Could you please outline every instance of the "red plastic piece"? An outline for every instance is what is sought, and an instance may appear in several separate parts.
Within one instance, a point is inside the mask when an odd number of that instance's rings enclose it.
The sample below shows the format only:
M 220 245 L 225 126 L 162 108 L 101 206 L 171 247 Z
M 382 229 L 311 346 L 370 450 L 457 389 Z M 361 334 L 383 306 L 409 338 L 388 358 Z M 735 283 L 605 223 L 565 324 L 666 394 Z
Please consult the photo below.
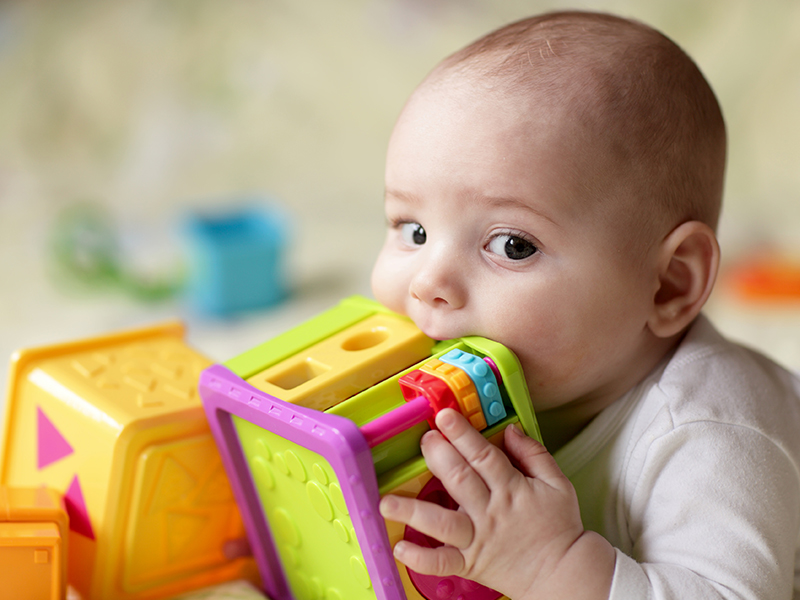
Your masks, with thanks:
M 440 411 L 446 408 L 452 408 L 459 412 L 461 412 L 454 394 L 448 385 L 441 379 L 420 370 L 414 370 L 401 377 L 398 381 L 403 396 L 406 402 L 410 402 L 420 396 L 427 398 L 433 409 L 433 414 L 426 420 L 432 429 L 436 429 L 435 418 Z

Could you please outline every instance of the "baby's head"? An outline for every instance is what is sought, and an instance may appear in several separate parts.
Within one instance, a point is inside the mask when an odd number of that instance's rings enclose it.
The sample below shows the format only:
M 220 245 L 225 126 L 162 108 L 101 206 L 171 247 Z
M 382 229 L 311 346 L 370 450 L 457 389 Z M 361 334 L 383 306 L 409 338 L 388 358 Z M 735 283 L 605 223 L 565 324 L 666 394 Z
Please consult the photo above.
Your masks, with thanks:
M 506 26 L 445 59 L 421 84 L 406 104 L 390 139 L 386 170 L 386 210 L 391 228 L 373 274 L 373 291 L 388 307 L 410 316 L 428 335 L 441 339 L 477 334 L 504 343 L 519 356 L 538 412 L 559 411 L 585 420 L 640 380 L 673 346 L 700 310 L 713 285 L 719 253 L 713 231 L 719 214 L 725 164 L 725 129 L 717 101 L 695 64 L 671 41 L 646 26 L 608 15 L 574 12 L 543 15 Z

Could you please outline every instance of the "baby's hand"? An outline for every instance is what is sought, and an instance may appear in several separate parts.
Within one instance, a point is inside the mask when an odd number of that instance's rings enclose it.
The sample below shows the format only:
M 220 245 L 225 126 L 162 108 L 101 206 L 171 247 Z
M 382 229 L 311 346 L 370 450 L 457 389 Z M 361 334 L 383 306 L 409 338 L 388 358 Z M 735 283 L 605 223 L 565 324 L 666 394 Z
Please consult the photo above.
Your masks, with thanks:
M 460 508 L 454 511 L 430 502 L 390 495 L 381 499 L 380 510 L 385 518 L 403 523 L 446 544 L 436 548 L 424 548 L 405 540 L 395 545 L 395 557 L 417 573 L 440 576 L 460 576 L 493 588 L 516 600 L 534 596 L 543 598 L 552 592 L 560 597 L 566 590 L 562 581 L 580 597 L 587 588 L 576 583 L 583 578 L 584 561 L 593 562 L 588 571 L 600 565 L 607 585 L 597 590 L 597 579 L 592 582 L 598 598 L 607 598 L 614 566 L 614 549 L 598 535 L 584 532 L 574 488 L 542 445 L 524 435 L 513 426 L 506 428 L 504 442 L 509 457 L 489 442 L 456 411 L 448 408 L 437 415 L 436 423 L 441 432 L 432 431 L 423 436 L 422 451 L 431 473 L 439 479 Z M 597 551 L 605 561 L 598 562 Z

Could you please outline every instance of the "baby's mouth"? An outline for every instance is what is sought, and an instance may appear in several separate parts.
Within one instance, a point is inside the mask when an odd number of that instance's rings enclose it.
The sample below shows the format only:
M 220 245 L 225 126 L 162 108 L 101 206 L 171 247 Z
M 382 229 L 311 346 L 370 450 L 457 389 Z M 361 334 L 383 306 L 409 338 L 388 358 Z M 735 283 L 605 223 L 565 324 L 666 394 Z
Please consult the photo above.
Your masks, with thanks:
M 437 341 L 454 339 L 476 334 L 467 332 L 466 329 L 458 325 L 453 317 L 430 311 L 425 311 L 421 313 L 413 311 L 409 315 L 419 329 L 427 336 Z

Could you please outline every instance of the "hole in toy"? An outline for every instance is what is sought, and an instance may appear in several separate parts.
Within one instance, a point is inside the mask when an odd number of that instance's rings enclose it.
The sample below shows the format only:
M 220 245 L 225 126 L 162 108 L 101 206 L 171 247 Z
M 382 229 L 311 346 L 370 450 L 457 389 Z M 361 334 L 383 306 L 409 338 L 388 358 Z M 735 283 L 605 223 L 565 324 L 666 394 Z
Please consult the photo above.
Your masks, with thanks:
M 319 362 L 311 358 L 307 358 L 305 361 L 293 366 L 288 369 L 277 374 L 266 381 L 284 390 L 291 390 L 329 371 L 330 367 Z
M 383 327 L 377 327 L 375 328 L 358 334 L 346 340 L 342 343 L 341 348 L 346 351 L 358 351 L 367 349 L 376 346 L 389 338 L 390 334 L 389 330 Z

